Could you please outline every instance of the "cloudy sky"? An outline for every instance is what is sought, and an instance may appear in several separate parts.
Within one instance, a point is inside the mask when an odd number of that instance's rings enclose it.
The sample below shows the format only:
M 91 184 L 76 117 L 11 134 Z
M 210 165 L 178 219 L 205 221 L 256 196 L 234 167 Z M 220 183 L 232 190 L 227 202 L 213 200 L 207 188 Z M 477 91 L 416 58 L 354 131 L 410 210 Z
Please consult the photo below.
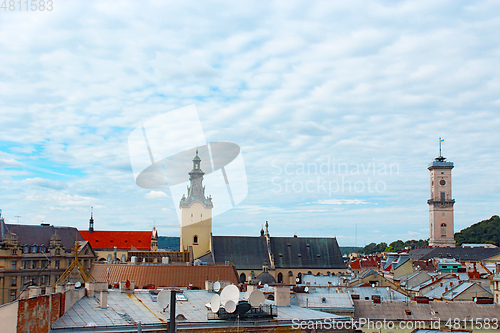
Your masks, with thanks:
M 68 225 L 86 229 L 92 205 L 98 230 L 150 230 L 155 223 L 162 236 L 180 235 L 176 211 L 181 197 L 173 196 L 169 186 L 157 189 L 138 187 L 131 164 L 129 138 L 134 129 L 171 111 L 194 104 L 200 120 L 192 118 L 193 130 L 178 131 L 176 139 L 164 142 L 173 152 L 184 139 L 202 133 L 206 142 L 230 142 L 240 146 L 249 192 L 236 206 L 214 217 L 213 230 L 214 235 L 257 235 L 263 223 L 268 219 L 272 236 L 336 236 L 341 246 L 428 237 L 429 164 L 438 154 L 438 137 L 444 137 L 443 155 L 454 162 L 455 231 L 499 213 L 500 153 L 500 3 L 496 1 L 274 1 L 55 1 L 43 11 L 16 7 L 0 9 L 0 206 L 7 223 Z M 219 205 L 213 191 L 207 186 L 206 192 L 213 195 L 214 206 Z M 178 125 L 170 123 L 164 130 L 169 132 Z M 201 169 L 211 168 L 205 157 Z

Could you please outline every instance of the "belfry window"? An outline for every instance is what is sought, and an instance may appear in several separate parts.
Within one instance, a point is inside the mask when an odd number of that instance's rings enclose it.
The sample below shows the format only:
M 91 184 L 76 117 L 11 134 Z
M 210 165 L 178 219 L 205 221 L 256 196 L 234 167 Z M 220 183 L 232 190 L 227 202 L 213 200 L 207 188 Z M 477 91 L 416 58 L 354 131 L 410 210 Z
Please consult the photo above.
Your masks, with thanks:
M 198 237 L 196 234 L 193 238 L 193 243 L 194 245 L 198 244 Z
M 446 227 L 447 227 L 446 223 L 442 223 L 441 226 L 441 237 L 446 237 Z

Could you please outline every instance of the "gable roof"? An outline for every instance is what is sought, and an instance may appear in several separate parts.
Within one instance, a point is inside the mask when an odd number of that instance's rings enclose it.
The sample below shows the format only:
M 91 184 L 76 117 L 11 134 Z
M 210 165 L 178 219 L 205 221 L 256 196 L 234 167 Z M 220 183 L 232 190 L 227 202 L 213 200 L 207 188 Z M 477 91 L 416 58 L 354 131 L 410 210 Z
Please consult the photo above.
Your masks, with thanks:
M 97 281 L 103 281 L 112 284 L 116 282 L 128 280 L 135 281 L 135 285 L 139 288 L 144 288 L 151 283 L 157 287 L 188 287 L 190 283 L 195 287 L 205 289 L 205 280 L 218 281 L 229 281 L 234 284 L 238 284 L 238 279 L 237 272 L 233 266 L 188 266 L 166 265 L 147 265 L 125 264 L 94 264 L 91 269 L 91 273 Z
M 500 254 L 500 248 L 480 248 L 482 247 L 469 248 L 455 247 L 457 248 L 439 247 L 435 248 L 415 249 L 409 252 L 410 257 L 414 260 L 426 260 L 434 258 L 453 258 L 459 261 L 478 261 L 485 260 Z
M 83 237 L 77 229 L 73 227 L 55 227 L 51 225 L 29 225 L 9 224 L 5 224 L 5 226 L 10 233 L 15 233 L 18 237 L 18 244 L 21 246 L 25 244 L 30 245 L 34 244 L 39 245 L 45 244 L 49 248 L 51 236 L 56 232 L 61 239 L 62 245 L 66 252 L 71 252 L 71 251 L 75 245 L 75 241 L 84 241 Z
M 151 246 L 151 241 L 152 231 L 94 231 L 91 233 L 87 230 L 85 230 L 80 232 L 82 237 L 89 242 L 93 249 L 99 250 L 100 249 L 114 249 L 115 245 L 119 249 L 130 249 L 132 246 L 139 250 L 149 250 Z

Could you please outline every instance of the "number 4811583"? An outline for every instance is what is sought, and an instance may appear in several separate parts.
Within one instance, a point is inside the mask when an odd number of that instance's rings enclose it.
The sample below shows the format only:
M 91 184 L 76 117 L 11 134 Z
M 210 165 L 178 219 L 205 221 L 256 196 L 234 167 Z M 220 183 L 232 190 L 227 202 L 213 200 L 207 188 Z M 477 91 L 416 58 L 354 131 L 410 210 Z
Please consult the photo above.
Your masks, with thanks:
M 12 11 L 53 11 L 53 0 L 16 0 L 18 1 L 12 0 L 4 0 L 0 6 L 0 9 Z

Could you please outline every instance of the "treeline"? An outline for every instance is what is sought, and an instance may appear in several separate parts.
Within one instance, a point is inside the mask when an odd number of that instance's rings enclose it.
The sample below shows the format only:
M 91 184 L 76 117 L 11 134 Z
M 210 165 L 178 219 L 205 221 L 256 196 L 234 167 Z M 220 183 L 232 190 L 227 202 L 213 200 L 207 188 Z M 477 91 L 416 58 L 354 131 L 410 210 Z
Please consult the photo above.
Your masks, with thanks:
M 379 252 L 397 252 L 404 248 L 409 246 L 412 247 L 417 247 L 428 246 L 428 240 L 421 240 L 423 239 L 418 240 L 408 240 L 404 242 L 400 240 L 395 241 L 389 244 L 382 242 L 378 244 L 374 243 L 370 243 L 360 250 L 359 252 L 363 253 L 367 255 Z
M 481 221 L 466 228 L 455 234 L 455 240 L 457 245 L 459 246 L 463 244 L 493 244 L 500 247 L 500 217 L 494 214 L 490 219 Z

